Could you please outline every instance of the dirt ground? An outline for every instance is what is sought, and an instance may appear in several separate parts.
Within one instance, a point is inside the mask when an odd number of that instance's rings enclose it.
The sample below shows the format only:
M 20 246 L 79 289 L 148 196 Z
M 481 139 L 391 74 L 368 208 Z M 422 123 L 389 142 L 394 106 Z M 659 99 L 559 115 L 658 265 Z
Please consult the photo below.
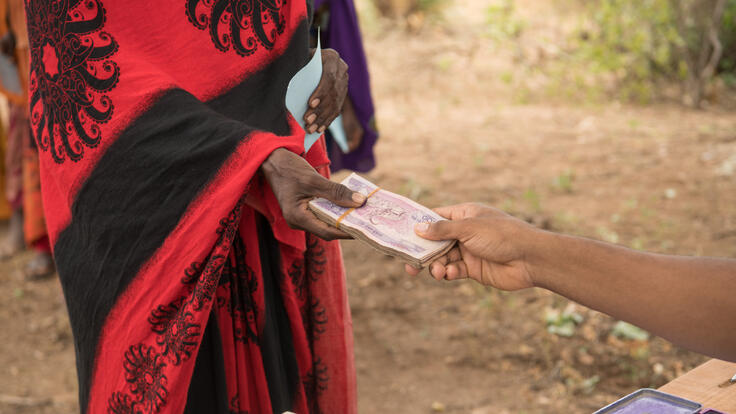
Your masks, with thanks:
M 736 115 L 725 105 L 713 105 L 702 111 L 689 110 L 674 102 L 642 106 L 616 102 L 590 103 L 539 97 L 533 93 L 539 85 L 508 82 L 505 73 L 517 73 L 518 52 L 547 46 L 534 35 L 557 30 L 544 19 L 556 13 L 545 1 L 519 1 L 528 29 L 521 49 L 506 48 L 479 35 L 483 28 L 481 0 L 458 0 L 445 13 L 445 21 L 410 33 L 373 17 L 363 21 L 382 138 L 376 149 L 379 166 L 367 178 L 430 206 L 473 200 L 492 204 L 547 228 L 665 253 L 736 257 Z M 467 282 L 436 282 L 425 276 L 413 279 L 403 274 L 402 265 L 354 241 L 343 242 L 354 322 L 360 413 L 588 413 L 640 387 L 657 387 L 704 361 L 704 357 L 678 348 L 659 338 L 642 341 L 623 340 L 610 334 L 615 320 L 538 289 L 506 294 Z M 28 257 L 27 253 L 0 264 L 0 320 L 4 338 L 0 343 L 0 413 L 72 413 L 77 410 L 73 344 L 58 279 L 24 282 L 20 270 Z M 546 310 L 567 308 L 584 317 L 570 338 L 547 332 Z M 523 86 L 533 94 L 520 102 L 517 92 Z

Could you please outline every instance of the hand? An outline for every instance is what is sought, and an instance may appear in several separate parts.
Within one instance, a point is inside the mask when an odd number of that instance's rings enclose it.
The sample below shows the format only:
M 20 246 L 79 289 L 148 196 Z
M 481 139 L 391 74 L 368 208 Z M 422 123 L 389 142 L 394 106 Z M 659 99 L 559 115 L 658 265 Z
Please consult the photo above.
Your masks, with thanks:
M 310 232 L 325 240 L 331 240 L 341 238 L 351 238 L 348 234 L 319 220 L 307 207 L 308 202 L 315 197 L 323 197 L 343 207 L 360 207 L 365 203 L 366 197 L 360 193 L 354 192 L 342 185 L 328 180 L 315 171 L 303 158 L 287 150 L 280 148 L 271 153 L 267 160 L 262 164 L 261 168 L 277 199 L 287 224 L 292 228 Z
M 336 51 L 332 49 L 322 49 L 322 62 L 323 70 L 321 80 L 317 87 L 308 100 L 308 109 L 304 116 L 305 128 L 308 133 L 312 133 L 316 132 L 323 133 L 335 118 L 341 113 L 348 88 L 348 65 L 341 59 Z
M 536 229 L 524 222 L 496 209 L 478 204 L 463 204 L 439 208 L 435 212 L 450 220 L 417 225 L 415 230 L 419 236 L 432 240 L 442 240 L 457 239 L 460 243 L 446 254 L 429 265 L 430 274 L 437 280 L 444 279 L 451 280 L 471 278 L 482 284 L 505 290 L 516 290 L 534 286 L 528 268 L 526 242 L 534 237 Z M 412 275 L 416 275 L 422 270 L 406 265 L 406 272 Z

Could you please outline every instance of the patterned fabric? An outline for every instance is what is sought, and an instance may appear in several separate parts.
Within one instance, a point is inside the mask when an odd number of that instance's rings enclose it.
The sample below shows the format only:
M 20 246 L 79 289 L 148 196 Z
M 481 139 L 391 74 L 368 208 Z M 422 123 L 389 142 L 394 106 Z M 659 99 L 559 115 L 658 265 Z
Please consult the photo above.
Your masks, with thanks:
M 273 193 L 257 169 L 273 150 L 281 147 L 301 155 L 324 176 L 329 176 L 324 141 L 303 155 L 303 131 L 283 107 L 288 80 L 309 59 L 307 3 L 278 0 L 27 0 L 31 54 L 30 100 L 32 133 L 39 150 L 41 183 L 48 228 L 74 334 L 82 411 L 88 413 L 268 413 L 286 408 L 296 412 L 353 413 L 356 409 L 351 323 L 338 243 L 319 241 L 287 227 Z

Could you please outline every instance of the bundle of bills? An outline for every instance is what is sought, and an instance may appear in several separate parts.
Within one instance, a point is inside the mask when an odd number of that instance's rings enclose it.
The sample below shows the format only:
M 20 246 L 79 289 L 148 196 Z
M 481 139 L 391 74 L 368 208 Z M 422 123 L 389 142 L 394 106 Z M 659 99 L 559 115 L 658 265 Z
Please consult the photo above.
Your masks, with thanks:
M 341 207 L 323 198 L 318 198 L 309 202 L 309 209 L 321 220 L 338 228 L 384 253 L 398 258 L 405 262 L 418 267 L 422 267 L 451 249 L 455 242 L 451 240 L 441 241 L 430 241 L 417 236 L 414 231 L 414 224 L 434 222 L 445 219 L 429 209 L 407 198 L 379 188 L 369 181 L 355 174 L 352 174 L 341 183 L 352 190 L 366 195 L 368 199 L 364 206 L 354 209 Z

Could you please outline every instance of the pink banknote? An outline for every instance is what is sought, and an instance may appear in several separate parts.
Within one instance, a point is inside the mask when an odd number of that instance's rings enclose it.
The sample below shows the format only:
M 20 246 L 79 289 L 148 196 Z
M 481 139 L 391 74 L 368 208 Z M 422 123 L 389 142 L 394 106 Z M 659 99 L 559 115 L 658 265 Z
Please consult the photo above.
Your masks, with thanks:
M 354 191 L 367 195 L 372 193 L 365 205 L 352 211 L 340 221 L 340 226 L 347 226 L 356 229 L 378 244 L 401 252 L 420 260 L 446 248 L 453 243 L 450 241 L 431 241 L 418 237 L 414 231 L 415 223 L 432 222 L 445 219 L 429 209 L 405 197 L 383 190 L 374 191 L 377 187 L 373 183 L 353 173 L 341 183 Z M 311 207 L 318 210 L 337 221 L 348 209 L 336 205 L 325 199 L 318 198 L 310 202 Z

